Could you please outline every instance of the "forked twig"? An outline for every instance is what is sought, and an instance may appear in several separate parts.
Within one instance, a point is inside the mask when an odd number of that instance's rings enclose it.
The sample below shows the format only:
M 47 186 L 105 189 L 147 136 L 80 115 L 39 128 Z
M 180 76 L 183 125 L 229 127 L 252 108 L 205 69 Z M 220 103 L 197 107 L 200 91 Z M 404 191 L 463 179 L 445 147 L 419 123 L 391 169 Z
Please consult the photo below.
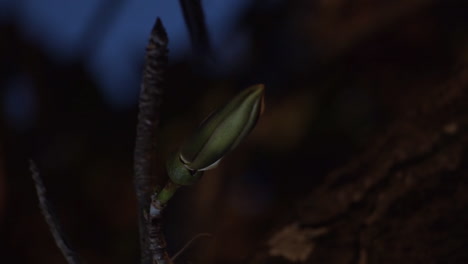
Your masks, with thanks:
M 171 259 L 173 261 L 179 256 L 194 242 L 200 238 L 205 237 L 213 237 L 213 235 L 209 233 L 200 233 L 195 236 L 190 240 L 175 254 L 173 256 Z
M 141 264 L 151 263 L 151 259 L 149 249 L 149 240 L 148 226 L 145 217 L 147 215 L 150 204 L 150 196 L 152 169 L 151 165 L 155 155 L 155 135 L 156 129 L 159 123 L 159 109 L 162 101 L 163 87 L 163 76 L 167 65 L 168 57 L 168 52 L 167 48 L 168 40 L 166 32 L 160 19 L 158 18 L 151 32 L 150 39 L 146 49 L 146 58 L 142 83 L 140 92 L 138 122 L 137 127 L 134 157 L 134 183 L 138 202 L 141 255 Z
M 52 234 L 56 244 L 62 253 L 69 264 L 76 264 L 81 263 L 78 255 L 70 246 L 68 242 L 62 229 L 58 219 L 56 216 L 54 211 L 51 206 L 46 194 L 46 189 L 39 172 L 34 162 L 30 159 L 30 169 L 37 193 L 39 201 L 39 206 Z
M 149 233 L 149 247 L 152 254 L 153 264 L 173 264 L 174 260 L 181 254 L 195 241 L 200 238 L 205 237 L 212 237 L 212 234 L 206 233 L 202 233 L 198 234 L 189 241 L 170 259 L 166 249 L 166 242 L 162 230 L 162 214 L 165 204 L 161 204 L 161 202 L 157 197 L 157 193 L 154 193 L 151 198 L 151 203 L 149 213 L 147 217 L 147 221 Z

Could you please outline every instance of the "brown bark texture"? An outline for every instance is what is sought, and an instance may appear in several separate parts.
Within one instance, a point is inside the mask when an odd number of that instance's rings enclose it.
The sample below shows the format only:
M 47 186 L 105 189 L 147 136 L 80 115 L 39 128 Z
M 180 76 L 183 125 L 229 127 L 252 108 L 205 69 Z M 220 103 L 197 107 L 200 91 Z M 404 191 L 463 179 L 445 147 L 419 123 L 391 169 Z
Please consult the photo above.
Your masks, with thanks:
M 468 154 L 468 67 L 462 65 L 444 81 L 427 87 L 425 91 L 408 90 L 404 98 L 400 100 L 401 114 L 367 145 L 367 149 L 344 166 L 333 171 L 327 175 L 323 183 L 299 202 L 298 216 L 275 229 L 248 263 L 318 263 L 337 264 L 352 263 L 356 264 L 379 263 L 468 263 Z

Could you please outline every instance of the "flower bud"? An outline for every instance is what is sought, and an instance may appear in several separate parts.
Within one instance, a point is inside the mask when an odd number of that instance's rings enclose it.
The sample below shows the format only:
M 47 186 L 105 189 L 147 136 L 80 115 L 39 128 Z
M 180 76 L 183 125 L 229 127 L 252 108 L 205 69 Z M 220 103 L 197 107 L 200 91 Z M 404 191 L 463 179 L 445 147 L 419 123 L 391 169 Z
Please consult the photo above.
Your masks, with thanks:
M 172 182 L 173 182 L 179 185 L 191 185 L 197 181 L 202 175 L 204 171 L 196 171 L 188 169 L 181 160 L 178 152 L 176 155 L 172 155 L 168 160 L 166 166 L 167 172 Z
M 263 109 L 264 84 L 259 84 L 250 87 L 240 93 L 223 107 L 210 115 L 198 128 L 184 144 L 176 158 L 170 161 L 171 166 L 176 166 L 171 169 L 168 162 L 168 170 L 177 171 L 177 175 L 168 174 L 174 182 L 180 184 L 183 182 L 190 184 L 199 177 L 196 173 L 202 171 L 215 167 L 225 154 L 237 146 L 249 133 L 254 127 Z M 188 171 L 184 172 L 181 165 Z

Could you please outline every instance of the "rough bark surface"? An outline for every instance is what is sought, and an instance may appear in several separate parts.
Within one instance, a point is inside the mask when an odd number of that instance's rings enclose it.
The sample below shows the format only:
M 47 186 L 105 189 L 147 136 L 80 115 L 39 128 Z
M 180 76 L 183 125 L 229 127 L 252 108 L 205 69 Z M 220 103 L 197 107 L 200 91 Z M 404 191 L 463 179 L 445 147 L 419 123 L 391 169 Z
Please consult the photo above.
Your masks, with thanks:
M 168 51 L 167 47 L 168 41 L 167 35 L 161 20 L 158 18 L 152 30 L 149 43 L 146 49 L 146 54 L 143 78 L 140 94 L 138 119 L 135 148 L 134 157 L 134 170 L 135 172 L 134 181 L 138 204 L 141 252 L 141 263 L 151 263 L 151 259 L 149 249 L 149 238 L 145 216 L 148 212 L 150 205 L 150 201 L 151 183 L 154 176 L 154 169 L 152 164 L 156 155 L 156 139 L 155 141 L 156 130 L 159 124 L 159 110 L 162 102 L 162 98 L 164 83 L 163 76 L 166 70 L 168 59 Z
M 468 68 L 465 66 L 454 72 L 450 78 L 423 91 L 409 90 L 400 101 L 401 113 L 387 127 L 385 131 L 370 141 L 367 149 L 363 154 L 353 159 L 345 166 L 330 173 L 319 187 L 313 190 L 308 197 L 300 202 L 299 214 L 294 220 L 274 230 L 266 240 L 263 247 L 257 251 L 249 263 L 319 263 L 336 264 L 353 263 L 357 264 L 380 263 L 468 263 L 468 194 Z

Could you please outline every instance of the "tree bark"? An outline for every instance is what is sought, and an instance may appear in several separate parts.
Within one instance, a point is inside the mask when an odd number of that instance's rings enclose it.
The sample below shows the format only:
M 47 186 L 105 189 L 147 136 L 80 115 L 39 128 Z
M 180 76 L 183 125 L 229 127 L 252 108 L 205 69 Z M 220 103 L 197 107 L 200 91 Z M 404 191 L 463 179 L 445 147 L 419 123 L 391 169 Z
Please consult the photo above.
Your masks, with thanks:
M 306 199 L 299 201 L 300 213 L 296 219 L 273 231 L 262 246 L 250 259 L 249 263 L 317 263 L 336 264 L 353 263 L 357 264 L 378 263 L 468 263 L 468 149 L 468 67 L 463 66 L 445 81 L 427 88 L 424 92 L 415 89 L 407 91 L 398 104 L 401 110 L 385 131 L 369 142 L 368 149 L 344 166 L 330 173 L 322 184 L 311 192 Z

